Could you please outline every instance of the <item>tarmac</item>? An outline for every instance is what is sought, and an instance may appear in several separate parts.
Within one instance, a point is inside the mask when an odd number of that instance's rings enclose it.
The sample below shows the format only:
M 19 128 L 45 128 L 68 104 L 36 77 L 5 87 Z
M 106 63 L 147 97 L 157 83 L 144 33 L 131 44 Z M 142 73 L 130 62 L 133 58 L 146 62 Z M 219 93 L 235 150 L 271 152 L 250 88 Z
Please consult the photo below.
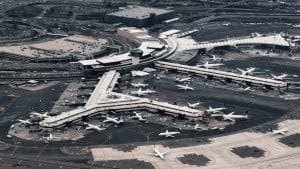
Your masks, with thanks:
M 197 168 L 199 167 L 180 163 L 178 159 L 186 154 L 201 154 L 207 157 L 211 160 L 205 167 L 207 169 L 218 169 L 216 168 L 232 169 L 275 168 L 284 168 L 295 169 L 300 167 L 298 160 L 300 157 L 300 147 L 289 147 L 277 141 L 281 136 L 268 133 L 241 132 L 231 135 L 219 137 L 211 139 L 212 142 L 209 144 L 186 147 L 178 148 L 168 148 L 158 144 L 154 145 L 149 145 L 139 146 L 130 152 L 123 152 L 110 148 L 92 148 L 91 151 L 95 162 L 96 161 L 114 160 L 133 159 L 143 160 L 150 163 L 158 169 L 174 169 L 183 168 L 190 169 Z M 242 146 L 253 146 L 263 150 L 266 152 L 264 156 L 259 158 L 242 158 L 230 151 L 234 148 Z M 288 135 L 294 134 L 299 132 L 300 122 L 299 120 L 286 120 L 279 124 L 280 127 L 289 129 Z M 170 152 L 165 156 L 165 160 L 156 157 L 148 154 L 151 153 L 154 146 L 161 152 Z

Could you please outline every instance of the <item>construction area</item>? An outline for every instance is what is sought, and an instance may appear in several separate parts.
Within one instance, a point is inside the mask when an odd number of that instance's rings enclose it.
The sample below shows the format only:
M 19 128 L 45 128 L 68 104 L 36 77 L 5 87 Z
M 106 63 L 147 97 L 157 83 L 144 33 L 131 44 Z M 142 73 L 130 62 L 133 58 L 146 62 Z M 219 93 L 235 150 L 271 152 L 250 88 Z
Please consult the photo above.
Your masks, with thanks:
M 95 39 L 91 37 L 80 36 L 78 35 L 70 36 L 51 41 L 44 42 L 35 44 L 31 44 L 18 46 L 6 46 L 0 47 L 0 53 L 8 57 L 28 59 L 29 60 L 36 60 L 40 59 L 42 60 L 53 59 L 57 59 L 66 60 L 69 58 L 76 57 L 76 55 L 81 55 L 85 58 L 92 58 L 102 53 L 106 50 L 107 40 L 103 39 Z

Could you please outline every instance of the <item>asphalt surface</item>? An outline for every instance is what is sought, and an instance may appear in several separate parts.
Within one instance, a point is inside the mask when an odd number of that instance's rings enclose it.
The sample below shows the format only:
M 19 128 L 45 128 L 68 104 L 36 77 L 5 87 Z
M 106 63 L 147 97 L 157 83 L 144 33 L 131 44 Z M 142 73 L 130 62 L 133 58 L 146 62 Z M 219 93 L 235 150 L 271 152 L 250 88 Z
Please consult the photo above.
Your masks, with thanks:
M 236 147 L 231 150 L 231 151 L 237 155 L 242 158 L 250 158 L 248 157 L 256 158 L 263 157 L 265 153 L 265 151 L 256 147 L 243 146 L 241 147 Z
M 187 164 L 197 166 L 206 166 L 211 160 L 205 156 L 203 155 L 192 154 L 188 154 L 183 157 L 178 158 L 178 160 L 180 160 L 183 164 Z
M 284 32 L 288 32 L 292 34 L 299 34 L 300 30 L 300 28 L 294 27 L 290 25 L 278 23 L 262 24 L 250 25 L 238 23 L 233 23 L 232 22 L 230 26 L 222 26 L 221 23 L 211 23 L 198 27 L 197 28 L 201 30 L 196 32 L 191 35 L 193 39 L 194 39 L 198 42 L 205 41 L 209 41 L 219 39 L 223 39 L 235 37 L 248 36 L 252 33 L 256 32 L 261 34 L 276 33 Z
M 299 105 L 298 100 L 290 101 L 275 97 L 268 97 L 251 93 L 237 92 L 229 89 L 233 86 L 228 86 L 228 89 L 213 87 L 210 85 L 203 85 L 204 79 L 194 77 L 196 79 L 189 85 L 195 88 L 195 91 L 181 91 L 176 88 L 177 83 L 173 80 L 168 79 L 154 80 L 147 80 L 157 93 L 150 97 L 176 104 L 186 104 L 187 101 L 192 103 L 199 101 L 203 102 L 203 106 L 221 107 L 224 106 L 228 108 L 227 112 L 235 111 L 238 114 L 243 114 L 245 111 L 251 118 L 245 121 L 239 121 L 233 125 L 226 127 L 224 131 L 213 131 L 213 130 L 198 132 L 200 131 L 185 130 L 177 137 L 178 139 L 204 137 L 233 132 L 251 127 L 277 119 L 286 113 L 292 110 Z M 61 83 L 42 90 L 32 92 L 16 88 L 10 88 L 5 86 L 1 86 L 0 91 L 0 100 L 4 100 L 0 106 L 8 108 L 6 112 L 0 115 L 0 127 L 3 129 L 0 135 L 1 140 L 12 143 L 15 142 L 21 142 L 22 145 L 32 147 L 39 145 L 44 146 L 43 142 L 37 143 L 16 138 L 12 139 L 6 139 L 7 132 L 13 121 L 19 118 L 24 119 L 29 118 L 29 112 L 34 111 L 40 112 L 49 111 L 65 89 L 66 85 Z M 161 140 L 170 140 L 157 135 L 167 129 L 172 130 L 178 130 L 175 128 L 170 128 L 167 126 L 151 123 L 142 123 L 138 122 L 130 123 L 127 122 L 117 127 L 112 126 L 102 132 L 98 133 L 94 132 L 86 135 L 86 137 L 72 143 L 71 146 L 103 145 L 114 144 L 125 144 L 158 141 Z M 253 64 L 262 70 L 267 69 L 271 69 L 270 73 L 275 73 L 284 72 L 296 74 L 300 74 L 297 64 L 293 61 L 280 62 L 284 59 L 260 57 L 241 60 L 229 61 L 224 63 L 227 68 L 246 67 Z M 54 147 L 70 146 L 70 141 L 63 141 L 61 142 L 55 142 Z M 277 65 L 273 63 L 287 63 L 285 64 Z M 170 73 L 169 77 L 175 76 Z
M 285 112 L 290 111 L 292 104 L 289 102 L 282 99 L 273 98 L 261 96 L 257 96 L 249 101 L 250 94 L 244 93 L 241 95 L 236 95 L 233 91 L 204 86 L 198 86 L 191 84 L 196 90 L 193 92 L 189 92 L 179 91 L 175 86 L 176 82 L 159 80 L 161 81 L 152 81 L 151 86 L 160 86 L 155 89 L 163 99 L 171 100 L 175 98 L 174 102 L 183 102 L 187 100 L 193 102 L 200 100 L 206 104 L 214 107 L 223 106 L 227 107 L 230 111 L 234 111 L 241 113 L 248 111 L 250 119 L 246 121 L 242 121 L 228 127 L 223 131 L 207 131 L 199 132 L 190 130 L 182 131 L 182 134 L 178 135 L 177 139 L 186 138 L 190 138 L 211 136 L 244 129 L 275 119 L 283 115 Z M 112 126 L 100 133 L 94 132 L 88 134 L 83 138 L 71 144 L 72 146 L 89 145 L 122 144 L 145 142 L 164 140 L 170 140 L 157 135 L 167 129 L 172 130 L 177 130 L 177 129 L 158 124 L 150 123 L 145 124 L 137 121 L 132 123 L 124 123 L 117 127 Z M 11 140 L 6 138 L 7 131 L 12 123 L 11 121 L 20 118 L 28 119 L 28 113 L 34 110 L 39 111 L 45 111 L 50 110 L 53 105 L 65 88 L 64 84 L 59 84 L 39 91 L 26 93 L 26 91 L 20 90 L 22 94 L 6 112 L 3 120 L 1 122 L 1 127 L 6 130 L 2 130 L 1 135 L 2 140 L 9 142 L 21 142 L 22 145 L 31 146 L 44 145 L 44 142 L 37 143 L 16 138 Z M 68 146 L 71 141 L 53 142 L 54 147 Z M 15 112 L 19 112 L 16 116 Z

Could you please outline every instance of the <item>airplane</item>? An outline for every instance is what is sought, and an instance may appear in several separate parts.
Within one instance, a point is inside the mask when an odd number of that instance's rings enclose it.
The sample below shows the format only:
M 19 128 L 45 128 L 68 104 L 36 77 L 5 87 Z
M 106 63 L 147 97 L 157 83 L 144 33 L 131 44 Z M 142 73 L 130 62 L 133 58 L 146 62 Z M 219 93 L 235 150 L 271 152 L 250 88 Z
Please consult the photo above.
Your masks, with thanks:
M 213 114 L 212 117 L 219 117 L 219 116 L 223 117 L 224 121 L 225 120 L 235 121 L 235 119 L 248 119 L 248 115 L 234 115 L 235 112 L 232 112 L 228 114 Z
M 272 129 L 272 134 L 276 134 L 285 135 L 288 131 L 288 129 L 284 128 L 285 129 L 273 130 Z
M 222 26 L 230 26 L 232 24 L 230 23 L 223 23 Z
M 155 92 L 157 91 L 149 90 L 148 89 L 143 91 L 140 87 L 138 91 L 131 91 L 131 94 L 139 96 L 142 96 L 150 94 Z
M 254 37 L 261 37 L 263 35 L 257 32 L 254 33 L 250 33 L 252 34 L 249 36 Z
M 131 71 L 131 75 L 134 77 L 137 76 L 142 77 L 147 76 L 150 74 L 148 72 L 140 71 Z
M 154 153 L 150 153 L 148 154 L 153 155 L 162 159 L 163 160 L 164 160 L 164 156 L 168 153 L 170 152 L 165 152 L 161 153 L 158 149 L 155 148 L 151 149 L 155 152 Z
M 28 120 L 24 120 L 18 119 L 18 121 L 25 125 L 27 124 L 31 124 L 33 123 Z
M 48 112 L 43 113 L 31 112 L 31 114 L 40 118 L 48 118 L 49 117 Z
M 246 88 L 241 87 L 240 90 L 244 91 L 243 92 L 253 91 L 255 90 L 251 89 L 251 87 L 244 87 Z
M 190 90 L 194 90 L 194 88 L 193 87 L 189 87 L 187 84 L 186 86 L 180 85 L 175 85 L 181 90 L 186 90 L 184 91 Z
M 145 117 L 144 119 L 142 115 L 134 111 L 135 116 L 132 116 L 132 118 L 137 119 L 140 121 L 146 121 Z
M 200 128 L 198 122 L 194 127 L 195 130 L 199 129 L 203 129 L 201 126 Z
M 121 124 L 119 123 L 125 122 L 121 119 L 119 120 L 116 118 L 106 117 L 106 120 L 102 121 L 105 123 L 110 122 L 117 124 Z
M 270 75 L 274 78 L 272 79 L 278 80 L 282 80 L 287 79 L 288 74 L 282 74 L 278 76 L 277 76 L 273 74 Z
M 224 58 L 219 58 L 214 55 L 211 55 L 214 57 L 208 59 L 212 59 L 213 61 L 222 60 Z
M 197 65 L 197 67 L 203 67 L 207 69 L 214 68 L 224 65 L 225 64 L 219 63 L 217 63 L 211 64 L 207 62 L 204 64 Z
M 39 82 L 36 80 L 28 80 L 27 83 L 33 84 L 37 84 Z
M 174 135 L 181 133 L 179 132 L 175 132 L 177 131 L 171 132 L 170 133 L 167 129 L 165 132 L 159 133 L 159 136 L 172 137 L 176 137 Z
M 188 103 L 188 107 L 193 108 L 195 108 L 199 106 L 200 104 L 200 102 L 197 102 L 192 104 L 188 102 L 186 103 Z
M 242 90 L 246 91 L 251 91 L 252 90 L 251 87 L 247 87 Z
M 47 141 L 50 141 L 55 140 L 59 137 L 55 137 L 50 133 L 48 137 L 45 137 Z
M 144 87 L 148 87 L 148 84 L 138 83 L 131 83 L 131 87 L 132 86 L 136 88 Z
M 190 82 L 192 79 L 189 77 L 185 77 L 187 78 L 176 78 L 176 82 Z
M 213 108 L 210 106 L 209 107 L 206 111 L 208 113 L 214 113 L 212 114 L 217 113 L 222 113 L 222 111 L 226 109 L 225 107 Z
M 54 36 L 66 37 L 70 36 L 68 35 L 56 33 L 48 33 L 50 32 L 46 33 L 47 35 Z
M 14 88 L 18 85 L 14 84 L 9 84 L 7 85 L 11 88 Z
M 246 75 L 252 75 L 253 73 L 257 68 L 251 67 L 249 68 L 248 68 L 245 70 L 238 68 L 236 69 L 241 72 L 243 76 Z
M 87 123 L 84 123 L 88 126 L 84 129 L 87 130 L 95 130 L 99 132 L 100 131 L 105 130 L 105 128 L 102 128 L 96 125 L 91 124 Z

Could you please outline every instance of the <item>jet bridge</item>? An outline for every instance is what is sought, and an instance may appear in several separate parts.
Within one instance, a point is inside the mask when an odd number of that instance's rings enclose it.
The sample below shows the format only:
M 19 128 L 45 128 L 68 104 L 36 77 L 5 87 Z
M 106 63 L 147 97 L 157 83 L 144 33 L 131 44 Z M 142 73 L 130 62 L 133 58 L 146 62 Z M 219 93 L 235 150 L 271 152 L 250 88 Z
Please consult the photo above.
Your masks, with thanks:
M 119 77 L 119 73 L 115 71 L 109 71 L 104 74 L 95 89 L 85 106 L 77 109 L 62 113 L 56 116 L 51 116 L 47 118 L 40 122 L 40 126 L 44 128 L 50 128 L 63 126 L 67 123 L 80 120 L 84 117 L 89 116 L 100 114 L 105 114 L 110 111 L 113 110 L 118 112 L 122 112 L 130 110 L 136 110 L 141 109 L 148 110 L 154 112 L 160 111 L 167 114 L 175 116 L 183 116 L 189 119 L 201 119 L 203 115 L 203 111 L 192 109 L 188 107 L 175 105 L 164 102 L 155 101 L 147 98 L 141 98 L 119 93 L 112 92 L 113 89 Z
M 268 86 L 276 88 L 281 88 L 286 87 L 288 86 L 287 82 L 270 79 L 246 75 L 242 75 L 237 73 L 228 72 L 217 70 L 202 68 L 201 68 L 194 66 L 185 65 L 160 61 L 159 61 L 155 63 L 155 66 L 162 69 L 166 69 L 175 70 L 181 72 L 190 73 L 201 76 L 210 76 L 218 78 L 227 79 L 231 79 L 232 81 L 241 82 L 247 82 L 256 85 Z

